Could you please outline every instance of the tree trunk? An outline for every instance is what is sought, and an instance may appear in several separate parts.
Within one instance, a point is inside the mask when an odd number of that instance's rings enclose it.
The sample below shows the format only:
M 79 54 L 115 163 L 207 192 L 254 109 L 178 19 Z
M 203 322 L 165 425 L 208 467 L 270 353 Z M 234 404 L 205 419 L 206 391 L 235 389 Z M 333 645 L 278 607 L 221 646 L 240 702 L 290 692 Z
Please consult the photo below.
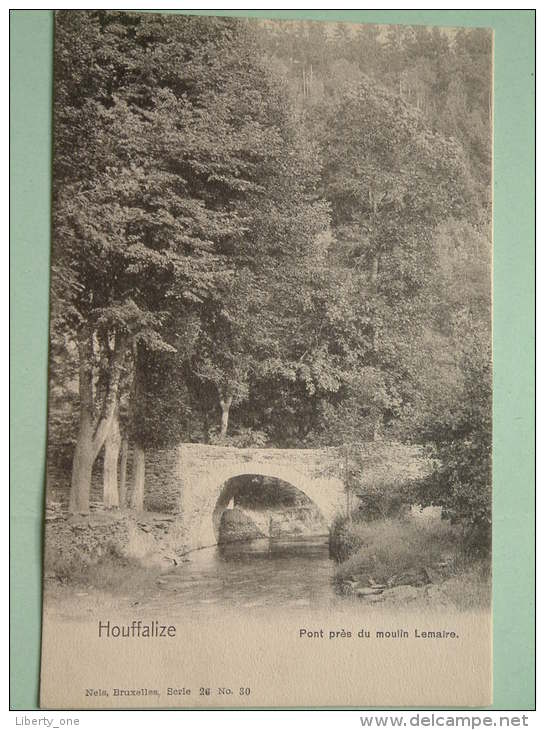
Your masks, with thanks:
M 69 509 L 70 514 L 77 513 L 88 514 L 91 482 L 92 467 L 105 442 L 118 406 L 118 395 L 120 378 L 127 347 L 127 339 L 117 336 L 108 360 L 108 375 L 99 415 L 95 419 L 96 403 L 93 362 L 94 358 L 93 343 L 93 331 L 85 325 L 79 333 L 77 342 L 79 361 L 79 381 L 80 413 L 79 426 L 73 463 Z
M 105 440 L 104 451 L 103 480 L 103 503 L 105 508 L 119 508 L 118 475 L 118 466 L 121 438 L 117 412 L 112 421 L 109 433 Z
M 79 361 L 79 394 L 80 398 L 79 417 L 79 426 L 72 466 L 71 488 L 69 502 L 69 514 L 88 514 L 91 484 L 92 468 L 96 457 L 93 440 L 94 432 L 93 409 L 93 377 L 91 332 L 85 328 L 80 333 L 77 341 Z
M 232 400 L 232 396 L 230 396 L 225 399 L 220 399 L 221 415 L 221 427 L 220 436 L 222 439 L 226 437 L 228 428 L 229 416 L 229 411 L 231 406 Z
M 140 512 L 144 510 L 145 475 L 145 452 L 142 446 L 138 444 L 135 444 L 133 463 L 134 476 L 133 487 L 131 498 L 131 509 Z
M 93 440 L 93 424 L 90 415 L 83 413 L 80 417 L 80 425 L 73 459 L 69 508 L 70 514 L 88 514 L 90 497 L 92 470 L 95 459 Z
M 122 509 L 126 507 L 127 466 L 128 458 L 128 438 L 124 436 L 121 442 L 119 484 L 119 505 Z
M 382 436 L 382 415 L 379 411 L 376 415 L 373 428 L 373 441 L 377 441 L 381 440 Z

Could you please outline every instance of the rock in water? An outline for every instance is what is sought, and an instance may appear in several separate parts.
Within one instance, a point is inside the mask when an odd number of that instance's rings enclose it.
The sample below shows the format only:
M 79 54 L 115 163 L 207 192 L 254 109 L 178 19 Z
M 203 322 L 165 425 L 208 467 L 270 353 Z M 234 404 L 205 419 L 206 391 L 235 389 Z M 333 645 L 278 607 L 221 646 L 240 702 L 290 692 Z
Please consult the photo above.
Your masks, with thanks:
M 228 509 L 223 512 L 220 525 L 220 542 L 223 543 L 248 540 L 266 537 L 263 531 L 259 529 L 253 520 L 240 508 L 236 507 L 232 509 Z

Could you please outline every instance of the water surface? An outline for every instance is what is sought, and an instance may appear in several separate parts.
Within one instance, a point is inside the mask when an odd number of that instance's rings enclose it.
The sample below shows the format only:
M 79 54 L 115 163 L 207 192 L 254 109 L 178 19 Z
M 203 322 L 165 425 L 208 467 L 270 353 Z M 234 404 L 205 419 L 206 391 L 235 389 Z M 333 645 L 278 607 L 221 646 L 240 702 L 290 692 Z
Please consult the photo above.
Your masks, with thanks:
M 189 555 L 189 561 L 162 577 L 159 582 L 160 590 L 151 603 L 160 602 L 162 610 L 168 609 L 168 614 L 174 613 L 177 607 L 203 609 L 207 607 L 266 608 L 325 608 L 339 600 L 335 593 L 332 579 L 335 565 L 329 557 L 328 539 L 326 535 L 286 539 L 263 539 L 233 543 L 195 551 Z

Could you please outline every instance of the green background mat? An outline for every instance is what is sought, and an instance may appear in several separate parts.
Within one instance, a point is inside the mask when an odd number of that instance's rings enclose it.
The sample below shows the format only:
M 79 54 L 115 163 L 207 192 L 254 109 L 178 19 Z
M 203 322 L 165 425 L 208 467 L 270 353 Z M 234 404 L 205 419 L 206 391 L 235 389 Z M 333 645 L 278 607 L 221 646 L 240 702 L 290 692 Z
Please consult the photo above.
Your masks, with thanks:
M 406 11 L 306 11 L 205 11 L 194 13 L 384 23 L 492 27 L 495 32 L 494 287 L 494 698 L 492 709 L 534 709 L 534 632 L 535 626 L 534 515 L 534 344 L 535 126 L 534 101 L 535 11 L 458 11 L 454 10 Z M 11 122 L 11 516 L 11 708 L 37 709 L 39 673 L 41 609 L 41 559 L 46 431 L 50 212 L 53 13 L 49 11 L 11 11 Z

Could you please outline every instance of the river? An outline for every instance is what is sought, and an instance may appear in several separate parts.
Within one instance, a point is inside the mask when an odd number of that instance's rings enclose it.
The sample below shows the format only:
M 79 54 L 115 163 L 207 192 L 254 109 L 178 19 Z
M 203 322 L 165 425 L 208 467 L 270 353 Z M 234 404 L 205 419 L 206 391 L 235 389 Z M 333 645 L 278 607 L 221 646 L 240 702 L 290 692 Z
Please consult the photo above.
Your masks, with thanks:
M 160 603 L 161 609 L 171 615 L 179 608 L 202 610 L 215 607 L 252 608 L 318 608 L 323 609 L 338 602 L 332 581 L 335 563 L 329 558 L 328 536 L 313 536 L 287 539 L 262 539 L 228 544 L 199 550 L 190 554 L 189 561 L 162 577 L 159 582 L 161 591 L 152 598 L 152 603 Z

